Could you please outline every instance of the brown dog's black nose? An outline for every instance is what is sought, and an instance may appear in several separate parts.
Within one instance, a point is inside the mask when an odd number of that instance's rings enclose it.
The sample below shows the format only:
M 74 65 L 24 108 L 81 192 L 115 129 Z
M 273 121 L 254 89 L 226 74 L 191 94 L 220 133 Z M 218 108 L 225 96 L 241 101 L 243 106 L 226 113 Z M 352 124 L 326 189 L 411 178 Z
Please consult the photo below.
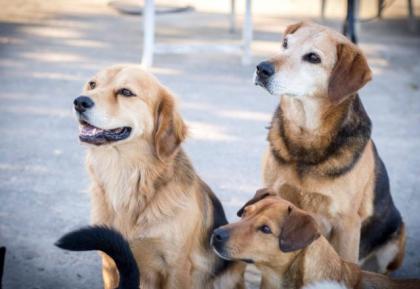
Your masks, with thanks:
M 89 97 L 85 96 L 80 96 L 76 98 L 73 103 L 74 103 L 75 110 L 80 113 L 81 113 L 94 106 L 94 103 Z
M 219 228 L 213 231 L 213 244 L 221 244 L 228 240 L 229 238 L 229 231 L 225 229 L 221 228 Z
M 275 72 L 275 68 L 273 64 L 271 62 L 267 61 L 264 61 L 259 64 L 258 64 L 256 68 L 258 77 L 263 80 L 266 79 L 267 79 L 272 76 Z

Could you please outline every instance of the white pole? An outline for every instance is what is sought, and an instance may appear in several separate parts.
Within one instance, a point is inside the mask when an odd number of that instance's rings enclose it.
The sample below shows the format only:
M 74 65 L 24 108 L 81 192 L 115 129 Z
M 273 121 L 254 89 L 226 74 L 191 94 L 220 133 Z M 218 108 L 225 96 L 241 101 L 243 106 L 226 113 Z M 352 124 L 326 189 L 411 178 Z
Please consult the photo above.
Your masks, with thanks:
M 144 67 L 150 67 L 153 63 L 155 28 L 155 5 L 154 0 L 145 0 L 144 12 L 144 16 L 143 47 L 143 53 L 141 63 Z
M 325 20 L 325 15 L 326 5 L 326 1 L 328 0 L 321 0 L 321 19 L 324 20 Z
M 251 0 L 246 0 L 246 6 L 245 15 L 243 23 L 243 30 L 242 34 L 243 40 L 243 46 L 242 65 L 246 65 L 250 64 L 251 60 L 251 44 L 253 36 L 252 18 L 251 13 Z
M 236 13 L 235 0 L 231 0 L 231 4 L 230 19 L 230 30 L 229 28 L 230 33 L 234 33 L 236 29 Z

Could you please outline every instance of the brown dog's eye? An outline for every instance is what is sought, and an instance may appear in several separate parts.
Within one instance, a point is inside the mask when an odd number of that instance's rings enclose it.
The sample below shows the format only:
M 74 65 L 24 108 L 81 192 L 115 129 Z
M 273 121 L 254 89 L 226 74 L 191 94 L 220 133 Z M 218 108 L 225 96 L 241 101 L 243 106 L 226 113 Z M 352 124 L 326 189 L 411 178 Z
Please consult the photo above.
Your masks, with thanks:
M 321 62 L 321 59 L 319 55 L 315 53 L 311 52 L 311 53 L 306 54 L 303 56 L 303 60 L 309 62 L 313 64 L 317 64 Z
M 288 45 L 288 41 L 287 38 L 284 38 L 282 43 L 282 47 L 285 49 L 287 49 Z
M 121 88 L 118 92 L 118 94 L 122 95 L 126 97 L 136 96 L 131 90 L 124 88 L 122 90 Z
M 270 227 L 266 225 L 264 225 L 260 227 L 259 230 L 265 234 L 271 234 L 272 232 Z
M 96 82 L 94 81 L 90 81 L 88 84 L 89 88 L 91 89 L 95 89 L 96 87 Z

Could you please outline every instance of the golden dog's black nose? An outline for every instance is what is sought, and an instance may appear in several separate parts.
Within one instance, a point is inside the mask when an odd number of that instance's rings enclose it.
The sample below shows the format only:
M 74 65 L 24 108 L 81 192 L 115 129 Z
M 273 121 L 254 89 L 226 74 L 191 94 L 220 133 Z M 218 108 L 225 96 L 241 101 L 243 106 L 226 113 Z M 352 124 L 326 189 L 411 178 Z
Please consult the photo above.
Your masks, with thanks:
M 76 98 L 73 103 L 74 103 L 74 107 L 76 111 L 80 113 L 84 112 L 88 109 L 94 106 L 94 102 L 89 97 L 85 96 L 80 96 Z
M 275 68 L 273 64 L 271 62 L 267 61 L 264 61 L 257 65 L 256 70 L 257 76 L 262 80 L 267 79 L 272 76 L 275 72 Z

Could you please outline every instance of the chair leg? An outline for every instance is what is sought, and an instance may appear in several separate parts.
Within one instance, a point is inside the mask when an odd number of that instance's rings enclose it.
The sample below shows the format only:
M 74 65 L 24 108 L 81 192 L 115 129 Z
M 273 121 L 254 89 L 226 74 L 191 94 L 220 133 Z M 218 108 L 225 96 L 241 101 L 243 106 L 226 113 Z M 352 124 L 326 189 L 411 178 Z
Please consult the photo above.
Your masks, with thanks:
M 325 20 L 325 15 L 326 5 L 326 1 L 328 0 L 321 0 L 321 19 L 324 20 Z
M 377 16 L 378 18 L 382 18 L 383 10 L 385 0 L 378 0 L 378 5 Z
M 235 0 L 231 0 L 230 9 L 231 7 L 230 14 L 230 25 L 229 32 L 231 33 L 235 33 L 236 29 L 236 2 Z
M 345 21 L 343 27 L 343 34 L 349 37 L 353 43 L 357 43 L 357 39 L 355 23 L 355 17 L 356 5 L 355 0 L 347 0 L 347 13 Z
M 253 35 L 252 19 L 251 6 L 251 0 L 246 0 L 246 8 L 245 15 L 243 23 L 243 30 L 242 34 L 243 40 L 243 47 L 242 64 L 245 65 L 250 64 L 251 60 L 251 46 Z
M 417 27 L 416 22 L 416 20 L 414 12 L 413 2 L 412 0 L 408 0 L 408 24 L 410 31 L 415 32 Z
M 145 0 L 144 15 L 144 20 L 143 43 L 143 53 L 141 63 L 143 66 L 150 67 L 153 63 L 154 46 L 155 30 L 155 5 L 154 0 Z

